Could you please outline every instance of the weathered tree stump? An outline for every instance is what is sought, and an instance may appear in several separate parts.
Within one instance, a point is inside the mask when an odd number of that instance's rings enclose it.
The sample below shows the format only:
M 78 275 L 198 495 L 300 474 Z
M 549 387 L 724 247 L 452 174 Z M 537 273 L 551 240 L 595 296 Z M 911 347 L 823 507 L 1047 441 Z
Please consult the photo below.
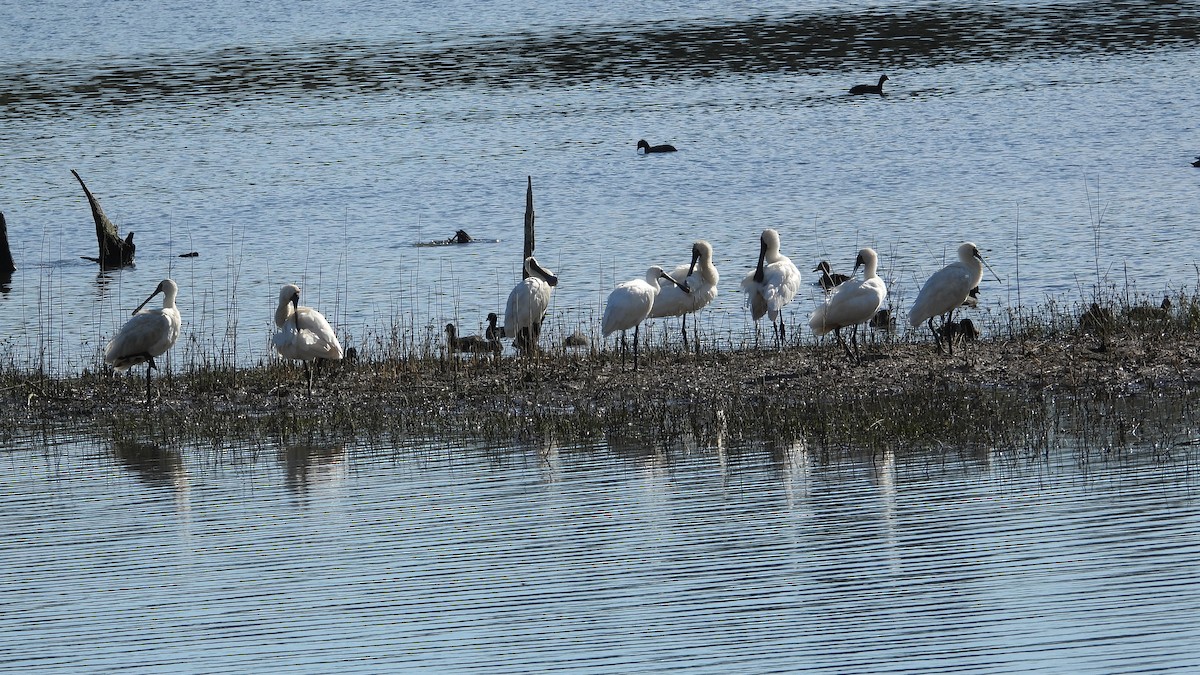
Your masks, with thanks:
M 10 277 L 16 268 L 12 257 L 7 236 L 7 227 L 5 218 L 2 212 L 0 212 L 0 276 L 6 276 Z
M 77 172 L 72 169 L 72 174 L 77 178 L 88 200 L 95 223 L 99 252 L 99 257 L 95 258 L 86 256 L 80 256 L 84 259 L 96 262 L 104 269 L 114 269 L 133 265 L 135 246 L 133 242 L 133 232 L 129 232 L 125 239 L 121 239 L 115 226 L 104 213 L 98 201 L 88 189 Z
M 521 261 L 524 270 L 524 261 L 533 255 L 535 239 L 535 216 L 533 202 L 532 179 L 529 175 L 527 184 L 526 207 L 524 219 L 524 231 L 523 254 Z M 523 278 L 527 278 L 530 274 L 526 269 L 523 273 Z

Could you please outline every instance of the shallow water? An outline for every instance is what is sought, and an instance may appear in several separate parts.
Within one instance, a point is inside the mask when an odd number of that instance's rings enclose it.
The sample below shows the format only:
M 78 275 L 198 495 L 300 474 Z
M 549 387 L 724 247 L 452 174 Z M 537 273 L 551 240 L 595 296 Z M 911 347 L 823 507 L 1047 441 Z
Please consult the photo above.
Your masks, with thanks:
M 313 446 L 223 452 L 66 442 L 57 447 L 3 452 L 0 476 L 0 587 L 0 669 L 23 672 L 104 670 L 237 672 L 398 671 L 750 672 L 1140 672 L 1200 668 L 1196 565 L 1200 558 L 1200 519 L 1194 458 L 1188 453 L 1054 451 L 1044 456 L 957 452 L 824 456 L 801 444 L 707 448 L 488 448 L 437 443 L 389 449 Z
M 929 3 L 723 6 L 658 4 L 411 7 L 325 2 L 286 12 L 271 3 L 200 10 L 179 3 L 120 14 L 104 3 L 65 6 L 6 3 L 3 42 L 0 195 L 19 269 L 0 297 L 0 353 L 13 362 L 68 373 L 96 366 L 102 344 L 164 275 L 180 281 L 186 339 L 173 358 L 187 363 L 214 358 L 249 366 L 266 357 L 269 317 L 280 284 L 297 281 L 352 345 L 388 339 L 395 325 L 411 344 L 438 340 L 443 323 L 454 319 L 465 333 L 478 331 L 518 277 L 526 178 L 534 181 L 540 259 L 560 275 L 548 333 L 595 332 L 605 296 L 616 282 L 642 275 L 648 265 L 686 262 L 692 239 L 711 239 L 723 277 L 719 297 L 703 323 L 718 340 L 738 345 L 750 327 L 736 283 L 754 264 L 759 230 L 779 228 L 786 252 L 806 271 L 822 258 L 846 272 L 859 245 L 875 245 L 896 307 L 908 306 L 922 281 L 962 239 L 975 239 L 1005 283 L 984 281 L 984 308 L 1089 301 L 1094 290 L 1149 295 L 1196 287 L 1194 233 L 1200 173 L 1187 166 L 1196 147 L 1194 70 L 1198 13 L 1191 3 L 1016 3 L 966 7 Z M 113 220 L 136 233 L 137 267 L 102 277 L 78 256 L 94 254 L 91 219 L 70 169 L 78 169 Z M 458 228 L 500 243 L 419 249 L 415 243 L 447 238 Z M 873 80 L 881 70 L 890 74 L 887 98 L 845 96 L 848 85 Z M 633 144 L 642 137 L 682 148 L 671 156 L 637 156 Z M 818 295 L 809 289 L 787 318 L 802 326 Z

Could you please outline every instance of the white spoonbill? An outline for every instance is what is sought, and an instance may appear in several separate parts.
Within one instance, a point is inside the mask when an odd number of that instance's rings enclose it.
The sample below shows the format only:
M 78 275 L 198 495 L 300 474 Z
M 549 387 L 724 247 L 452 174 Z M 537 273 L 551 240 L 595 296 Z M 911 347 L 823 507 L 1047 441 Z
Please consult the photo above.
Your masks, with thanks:
M 608 296 L 602 320 L 602 332 L 605 337 L 616 331 L 621 330 L 622 356 L 626 350 L 625 337 L 628 328 L 634 328 L 634 370 L 638 370 L 638 336 L 640 325 L 650 314 L 660 291 L 662 281 L 665 280 L 686 294 L 688 290 L 687 286 L 676 281 L 665 273 L 660 266 L 651 266 L 644 277 L 620 283 Z
M 872 248 L 863 248 L 858 253 L 853 272 L 861 266 L 865 269 L 862 281 L 852 278 L 837 285 L 813 314 L 808 323 L 815 336 L 822 336 L 833 330 L 839 343 L 845 349 L 848 360 L 860 361 L 857 342 L 858 325 L 870 321 L 881 308 L 887 296 L 886 284 L 877 275 L 877 254 Z M 847 346 L 839 331 L 844 327 L 852 327 L 851 343 L 854 350 Z
M 178 287 L 171 279 L 163 279 L 152 294 L 135 309 L 132 316 L 105 347 L 105 361 L 117 371 L 125 371 L 136 364 L 147 363 L 146 392 L 149 405 L 151 392 L 150 387 L 151 370 L 156 369 L 155 357 L 162 355 L 176 343 L 181 329 L 181 316 L 175 304 Z M 159 293 L 163 294 L 163 309 L 142 310 L 144 306 Z
M 931 275 L 922 287 L 909 312 L 910 325 L 917 328 L 925 321 L 934 335 L 938 351 L 942 353 L 941 334 L 933 325 L 933 317 L 943 315 L 943 326 L 951 320 L 954 310 L 967 301 L 972 289 L 978 287 L 982 277 L 984 265 L 995 275 L 972 242 L 960 244 L 957 251 L 959 260 L 944 267 Z M 953 355 L 953 341 L 948 339 L 949 354 Z
M 781 317 L 782 310 L 795 296 L 800 288 L 801 276 L 798 270 L 789 258 L 780 253 L 780 240 L 777 231 L 773 229 L 767 229 L 762 232 L 760 239 L 760 252 L 756 269 L 749 273 L 741 282 L 742 290 L 747 293 L 747 302 L 751 309 L 752 318 L 756 322 L 765 315 L 769 316 L 774 329 L 777 344 L 782 344 L 785 337 L 784 323 Z
M 514 347 L 519 350 L 532 352 L 537 349 L 541 326 L 545 312 L 548 308 L 553 288 L 558 284 L 558 278 L 550 271 L 540 266 L 532 255 L 525 259 L 523 267 L 526 277 L 513 288 L 507 300 L 503 330 L 505 335 L 514 338 Z
M 336 361 L 342 359 L 343 351 L 335 332 L 322 314 L 313 308 L 299 305 L 300 288 L 293 284 L 286 284 L 281 289 L 274 318 L 275 324 L 279 329 L 272 338 L 272 346 L 285 359 L 303 361 L 307 382 L 307 392 L 311 397 L 313 374 L 309 366 L 309 360 L 324 359 Z
M 700 240 L 693 243 L 691 263 L 677 266 L 669 275 L 674 283 L 661 288 L 650 311 L 649 318 L 657 318 L 673 316 L 682 316 L 682 333 L 685 350 L 688 346 L 688 337 L 686 327 L 686 318 L 689 313 L 695 313 L 712 302 L 718 295 L 719 274 L 712 260 L 712 246 L 706 241 Z

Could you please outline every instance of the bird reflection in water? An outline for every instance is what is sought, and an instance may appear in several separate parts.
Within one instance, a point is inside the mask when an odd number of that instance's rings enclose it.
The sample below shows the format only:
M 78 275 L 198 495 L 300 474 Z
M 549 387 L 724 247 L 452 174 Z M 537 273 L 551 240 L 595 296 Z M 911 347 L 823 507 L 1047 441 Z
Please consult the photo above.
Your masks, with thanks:
M 311 485 L 336 482 L 341 478 L 344 465 L 345 449 L 341 446 L 323 446 L 304 444 L 287 446 L 278 451 L 278 458 L 287 471 L 286 484 L 288 488 L 299 493 L 306 492 Z

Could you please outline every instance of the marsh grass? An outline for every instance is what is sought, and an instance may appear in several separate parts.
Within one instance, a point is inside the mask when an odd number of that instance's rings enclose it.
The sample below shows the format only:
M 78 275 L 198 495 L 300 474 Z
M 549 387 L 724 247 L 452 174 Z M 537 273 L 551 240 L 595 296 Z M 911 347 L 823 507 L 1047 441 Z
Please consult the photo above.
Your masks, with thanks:
M 132 448 L 140 444 L 205 447 L 223 452 L 238 447 L 340 444 L 398 444 L 417 438 L 452 437 L 502 443 L 606 444 L 653 447 L 800 443 L 828 455 L 955 449 L 962 452 L 1037 455 L 1065 445 L 1080 448 L 1081 457 L 1147 448 L 1151 452 L 1186 452 L 1197 427 L 1196 398 L 1200 296 L 1177 290 L 1165 311 L 1158 299 L 1108 290 L 1097 295 L 1113 319 L 1101 330 L 1080 326 L 1082 306 L 1050 301 L 1035 309 L 984 307 L 969 314 L 984 326 L 984 342 L 960 348 L 953 359 L 936 356 L 924 330 L 859 331 L 866 358 L 862 366 L 847 365 L 836 342 L 809 338 L 794 315 L 786 348 L 774 348 L 767 333 L 757 348 L 740 327 L 702 316 L 700 325 L 701 349 L 684 352 L 676 318 L 646 325 L 640 371 L 635 373 L 597 332 L 593 310 L 573 310 L 548 322 L 542 337 L 543 352 L 533 356 L 450 355 L 444 345 L 443 324 L 403 314 L 358 336 L 343 336 L 358 356 L 318 369 L 314 397 L 305 397 L 302 368 L 266 356 L 253 367 L 240 367 L 233 355 L 197 339 L 186 344 L 174 366 L 155 373 L 155 401 L 145 403 L 143 367 L 117 377 L 96 366 L 71 377 L 51 377 L 41 368 L 22 368 L 17 353 L 0 358 L 0 398 L 11 412 L 0 424 L 5 441 L 70 429 Z M 564 348 L 564 337 L 582 329 L 590 340 L 585 348 Z

